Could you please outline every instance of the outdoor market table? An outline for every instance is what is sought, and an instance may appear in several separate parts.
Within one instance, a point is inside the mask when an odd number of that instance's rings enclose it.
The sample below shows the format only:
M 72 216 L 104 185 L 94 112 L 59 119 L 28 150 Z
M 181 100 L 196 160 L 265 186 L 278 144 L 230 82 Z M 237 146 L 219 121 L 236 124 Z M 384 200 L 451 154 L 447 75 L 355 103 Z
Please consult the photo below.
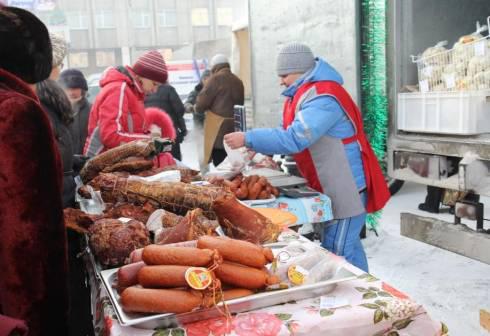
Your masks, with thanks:
M 92 294 L 92 309 L 96 335 L 139 336 L 217 336 L 230 335 L 243 336 L 314 335 L 345 336 L 397 336 L 438 336 L 447 334 L 447 328 L 443 323 L 432 320 L 424 308 L 402 293 L 381 280 L 349 264 L 345 266 L 356 275 L 357 279 L 339 283 L 335 289 L 325 297 L 308 299 L 269 307 L 235 315 L 227 325 L 225 317 L 196 322 L 171 329 L 148 330 L 121 326 L 118 321 L 109 297 L 102 283 L 98 280 L 92 263 L 87 262 Z

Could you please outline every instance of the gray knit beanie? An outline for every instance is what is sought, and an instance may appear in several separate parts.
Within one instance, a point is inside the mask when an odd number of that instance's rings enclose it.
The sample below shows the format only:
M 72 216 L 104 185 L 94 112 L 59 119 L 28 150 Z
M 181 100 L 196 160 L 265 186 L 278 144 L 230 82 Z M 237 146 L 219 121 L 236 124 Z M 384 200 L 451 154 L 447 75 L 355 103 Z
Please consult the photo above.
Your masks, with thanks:
M 305 73 L 311 69 L 315 66 L 315 58 L 310 48 L 302 43 L 292 42 L 282 47 L 277 57 L 277 75 L 280 76 L 286 75 L 294 73 Z
M 52 33 L 50 33 L 51 44 L 52 46 L 53 60 L 52 64 L 53 68 L 54 68 L 61 65 L 67 53 L 68 46 L 66 41 L 62 36 Z

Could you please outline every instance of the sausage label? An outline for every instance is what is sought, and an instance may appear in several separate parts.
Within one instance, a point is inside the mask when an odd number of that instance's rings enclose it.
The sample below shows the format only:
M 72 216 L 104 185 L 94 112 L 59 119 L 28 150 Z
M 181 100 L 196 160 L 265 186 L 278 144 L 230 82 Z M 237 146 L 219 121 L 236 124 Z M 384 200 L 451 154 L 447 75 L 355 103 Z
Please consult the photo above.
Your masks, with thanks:
M 185 279 L 189 286 L 196 290 L 203 290 L 210 286 L 212 282 L 212 276 L 210 272 L 206 268 L 196 267 L 191 267 L 187 269 L 185 275 Z

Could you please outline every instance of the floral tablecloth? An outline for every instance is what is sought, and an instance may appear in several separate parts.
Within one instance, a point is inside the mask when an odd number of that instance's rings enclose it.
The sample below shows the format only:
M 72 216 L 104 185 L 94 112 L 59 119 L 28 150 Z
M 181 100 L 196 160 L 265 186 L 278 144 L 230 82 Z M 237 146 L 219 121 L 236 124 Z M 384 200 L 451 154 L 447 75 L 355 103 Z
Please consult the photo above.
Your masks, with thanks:
M 191 323 L 178 328 L 149 330 L 121 326 L 118 322 L 114 309 L 102 284 L 96 277 L 96 273 L 91 264 L 87 262 L 92 290 L 92 302 L 96 335 L 139 336 L 257 336 L 301 335 L 358 336 L 440 336 L 449 334 L 447 328 L 443 323 L 432 320 L 424 308 L 413 301 L 408 297 L 381 280 L 350 265 L 346 266 L 357 275 L 357 279 L 341 283 L 327 297 L 315 298 L 274 306 L 236 315 L 227 323 L 225 317 Z

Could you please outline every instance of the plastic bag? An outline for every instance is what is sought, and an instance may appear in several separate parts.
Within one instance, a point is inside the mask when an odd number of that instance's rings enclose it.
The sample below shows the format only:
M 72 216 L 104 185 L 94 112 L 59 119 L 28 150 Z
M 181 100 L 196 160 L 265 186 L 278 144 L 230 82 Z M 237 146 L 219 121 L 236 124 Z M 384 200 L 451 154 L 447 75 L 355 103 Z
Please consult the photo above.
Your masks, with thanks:
M 92 187 L 88 185 L 86 187 L 90 194 L 92 199 L 86 199 L 80 196 L 78 192 L 79 188 L 83 186 L 80 176 L 76 176 L 74 180 L 75 180 L 76 186 L 75 197 L 75 201 L 79 203 L 80 209 L 84 212 L 89 214 L 93 214 L 97 215 L 102 214 L 105 209 L 105 204 L 101 196 L 100 191 L 94 191 Z

